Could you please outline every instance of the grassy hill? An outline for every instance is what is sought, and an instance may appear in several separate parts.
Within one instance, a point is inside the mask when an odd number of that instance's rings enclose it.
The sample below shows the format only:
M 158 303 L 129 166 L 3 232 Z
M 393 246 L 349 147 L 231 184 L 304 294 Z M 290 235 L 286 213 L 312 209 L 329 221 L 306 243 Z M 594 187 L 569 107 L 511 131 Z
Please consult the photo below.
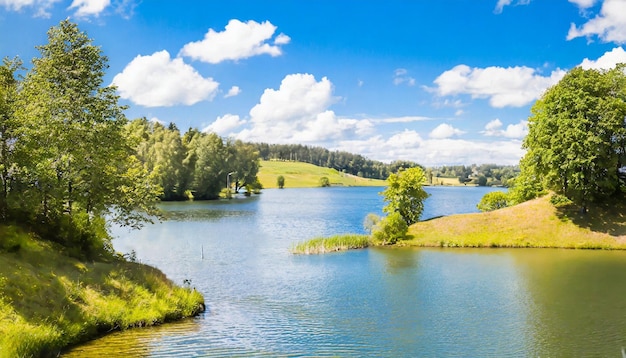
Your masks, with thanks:
M 591 207 L 587 214 L 581 214 L 575 206 L 557 208 L 550 203 L 548 196 L 510 207 L 485 213 L 454 215 L 416 223 L 409 228 L 410 240 L 398 242 L 400 245 L 446 247 L 539 247 L 562 248 L 616 249 L 626 249 L 626 205 L 622 200 L 607 205 Z
M 104 262 L 82 262 L 64 254 L 64 248 L 50 242 L 36 239 L 31 234 L 13 226 L 0 226 L 0 357 L 25 357 L 56 356 L 63 349 L 110 331 L 132 327 L 153 325 L 196 314 L 203 309 L 203 297 L 195 290 L 175 286 L 158 269 L 112 257 Z
M 277 188 L 277 176 L 282 175 L 285 179 L 285 188 L 319 187 L 320 178 L 324 177 L 328 178 L 332 186 L 385 186 L 387 181 L 372 179 L 368 179 L 348 174 L 342 173 L 334 169 L 321 167 L 306 163 L 299 162 L 279 161 L 261 161 L 261 167 L 258 174 L 258 178 L 264 188 Z

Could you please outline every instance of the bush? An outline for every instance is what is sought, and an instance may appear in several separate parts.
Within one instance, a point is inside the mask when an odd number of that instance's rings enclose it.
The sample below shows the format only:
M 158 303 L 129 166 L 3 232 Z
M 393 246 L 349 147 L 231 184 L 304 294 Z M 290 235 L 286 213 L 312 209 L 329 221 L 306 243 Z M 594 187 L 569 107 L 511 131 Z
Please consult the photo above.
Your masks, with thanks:
M 487 211 L 491 211 L 503 208 L 509 206 L 509 198 L 508 194 L 500 191 L 496 191 L 485 194 L 477 206 L 478 209 L 484 212 Z
M 324 176 L 319 179 L 319 183 L 320 187 L 330 187 L 330 183 L 329 178 Z
M 408 230 L 408 225 L 399 212 L 393 212 L 386 217 L 381 219 L 372 229 L 372 241 L 376 244 L 382 245 L 391 244 L 395 244 L 398 240 L 402 240 L 406 238 L 406 234 Z
M 277 185 L 279 189 L 283 189 L 285 184 L 285 180 L 284 176 L 280 175 L 277 178 Z
M 555 194 L 550 197 L 550 203 L 556 207 L 560 207 L 567 206 L 573 204 L 573 201 L 566 197 L 566 196 L 559 194 Z

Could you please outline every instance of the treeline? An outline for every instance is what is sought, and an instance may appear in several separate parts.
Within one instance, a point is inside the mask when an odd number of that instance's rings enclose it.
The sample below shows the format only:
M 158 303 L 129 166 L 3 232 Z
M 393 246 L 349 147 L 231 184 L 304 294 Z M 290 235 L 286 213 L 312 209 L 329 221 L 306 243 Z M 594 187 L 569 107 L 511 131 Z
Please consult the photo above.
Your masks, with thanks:
M 437 184 L 436 178 L 456 178 L 462 184 L 475 184 L 481 186 L 502 186 L 507 187 L 513 185 L 513 180 L 520 172 L 519 166 L 504 166 L 492 164 L 485 164 L 479 165 L 473 164 L 468 166 L 463 165 L 453 166 L 447 166 L 428 168 L 426 173 L 429 184 Z
M 309 146 L 297 144 L 283 144 L 251 143 L 256 149 L 263 160 L 273 160 L 296 161 L 312 164 L 322 167 L 333 168 L 339 171 L 365 178 L 378 179 L 387 179 L 390 173 L 395 173 L 401 168 L 410 168 L 419 166 L 419 164 L 409 161 L 396 161 L 389 164 L 378 161 L 368 159 L 360 155 L 342 151 L 331 151 L 323 147 Z
M 162 188 L 161 200 L 216 199 L 228 183 L 232 183 L 232 188 L 236 191 L 243 187 L 247 187 L 246 194 L 261 188 L 257 178 L 259 167 L 259 154 L 253 145 L 222 138 L 213 133 L 204 133 L 192 128 L 181 135 L 180 131 L 173 123 L 167 126 L 141 118 L 131 121 L 127 127 L 128 134 L 137 156 L 153 182 Z M 227 190 L 223 193 L 228 196 L 231 190 Z
M 0 69 L 0 177 L 2 184 L 0 192 L 0 222 L 24 225 L 38 233 L 41 237 L 62 243 L 75 255 L 101 254 L 109 239 L 106 229 L 105 216 L 123 225 L 138 226 L 156 212 L 154 204 L 160 191 L 138 159 L 126 133 L 127 120 L 123 113 L 125 108 L 119 105 L 115 88 L 102 86 L 107 60 L 98 47 L 74 24 L 66 20 L 48 31 L 48 44 L 39 47 L 40 57 L 33 59 L 33 66 L 22 78 L 16 74 L 24 70 L 19 59 L 4 59 Z M 6 248 L 0 239 L 0 250 Z

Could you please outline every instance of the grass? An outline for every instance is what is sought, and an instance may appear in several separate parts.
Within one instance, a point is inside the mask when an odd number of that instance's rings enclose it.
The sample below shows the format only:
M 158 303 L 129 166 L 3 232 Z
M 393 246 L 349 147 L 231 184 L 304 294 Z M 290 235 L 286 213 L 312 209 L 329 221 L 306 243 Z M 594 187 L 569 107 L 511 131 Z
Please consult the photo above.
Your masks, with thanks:
M 295 254 L 320 254 L 345 250 L 364 248 L 370 246 L 370 235 L 346 234 L 343 235 L 337 235 L 326 238 L 316 238 L 295 244 L 291 249 L 291 252 Z
M 155 268 L 114 258 L 106 262 L 82 262 L 64 255 L 60 248 L 49 242 L 39 240 L 13 226 L 0 226 L 0 357 L 24 357 L 55 356 L 64 349 L 111 331 L 158 324 L 194 315 L 202 311 L 204 307 L 202 295 L 195 290 L 176 286 Z
M 282 175 L 285 179 L 285 188 L 293 188 L 316 187 L 320 187 L 320 178 L 325 177 L 329 179 L 331 186 L 385 186 L 387 181 L 381 180 L 364 178 L 340 172 L 335 169 L 321 167 L 311 164 L 299 162 L 283 161 L 261 161 L 261 167 L 257 175 L 264 188 L 277 188 L 277 176 Z
M 520 247 L 590 249 L 626 249 L 626 204 L 617 202 L 604 207 L 600 206 L 591 207 L 588 214 L 580 214 L 576 207 L 555 208 L 549 201 L 547 196 L 511 207 L 484 213 L 454 215 L 416 223 L 409 228 L 409 239 L 399 242 L 397 246 L 460 247 Z

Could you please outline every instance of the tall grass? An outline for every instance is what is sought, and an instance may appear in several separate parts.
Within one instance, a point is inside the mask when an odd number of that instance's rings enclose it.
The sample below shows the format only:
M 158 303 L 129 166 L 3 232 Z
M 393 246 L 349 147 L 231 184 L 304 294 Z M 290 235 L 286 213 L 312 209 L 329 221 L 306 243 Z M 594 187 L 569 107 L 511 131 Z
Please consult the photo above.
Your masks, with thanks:
M 337 235 L 325 238 L 316 238 L 295 244 L 291 247 L 291 252 L 295 254 L 320 254 L 352 249 L 366 248 L 371 244 L 369 235 L 347 234 L 343 235 Z
M 203 296 L 195 290 L 176 286 L 159 271 L 148 266 L 111 257 L 107 262 L 83 262 L 63 254 L 56 244 L 35 239 L 10 227 L 0 227 L 0 242 L 9 245 L 0 245 L 0 357 L 25 357 L 56 356 L 63 349 L 114 330 L 121 330 L 133 327 L 154 325 L 197 314 L 204 309 Z

